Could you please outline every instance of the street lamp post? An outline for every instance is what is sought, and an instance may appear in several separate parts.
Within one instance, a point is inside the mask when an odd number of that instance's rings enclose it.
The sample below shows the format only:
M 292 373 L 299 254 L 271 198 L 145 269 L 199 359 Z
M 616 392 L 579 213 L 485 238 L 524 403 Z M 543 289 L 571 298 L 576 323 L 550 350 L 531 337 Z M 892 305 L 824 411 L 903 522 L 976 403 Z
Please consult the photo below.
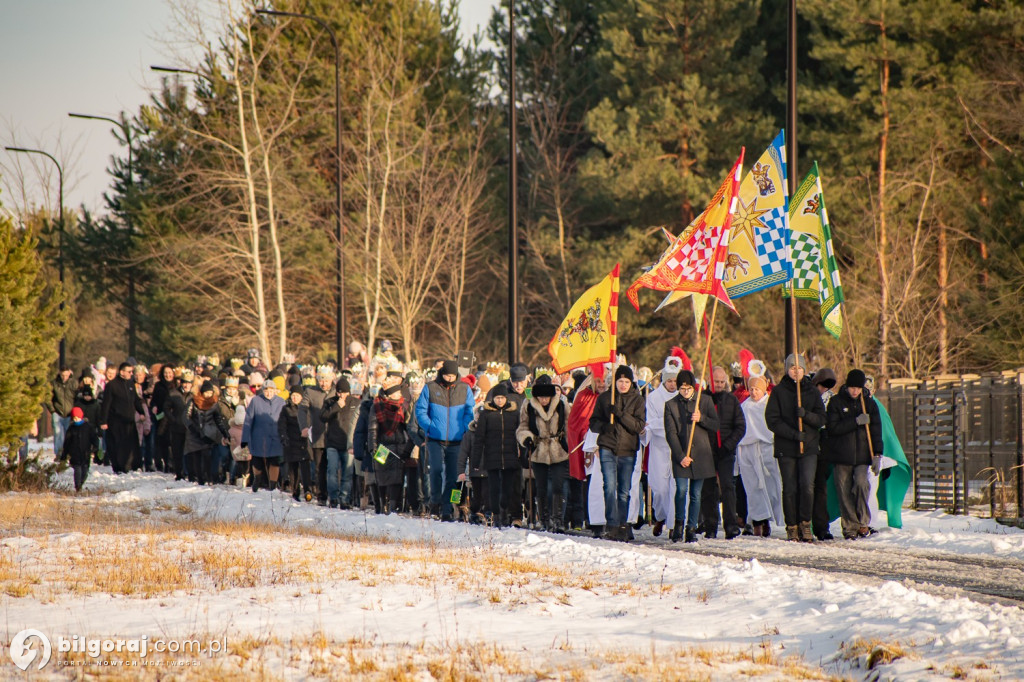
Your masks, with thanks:
M 129 264 L 127 275 L 127 329 L 128 357 L 135 357 L 136 353 L 135 304 L 135 288 L 134 267 Z M 126 195 L 130 195 L 133 185 L 133 152 L 130 125 L 124 121 L 119 121 L 108 117 L 75 113 L 68 113 L 69 117 L 96 120 L 109 122 L 119 127 L 124 135 L 128 149 L 128 162 L 127 167 L 128 175 Z M 128 253 L 131 258 L 133 234 L 133 228 L 129 210 L 126 208 L 124 212 L 128 238 Z
M 516 40 L 514 20 L 514 0 L 509 1 L 509 44 L 508 48 L 509 62 L 509 128 L 508 229 L 509 233 L 508 242 L 509 253 L 508 274 L 509 278 L 508 291 L 508 345 L 509 363 L 513 364 L 519 362 L 518 293 L 518 236 L 517 213 L 517 146 L 516 135 L 517 131 L 516 102 L 516 59 L 515 46 Z
M 59 366 L 63 367 L 66 363 L 66 332 L 63 312 L 65 308 L 65 301 L 66 295 L 64 289 L 65 276 L 63 252 L 64 248 L 64 237 L 63 190 L 63 181 L 64 175 L 62 165 L 50 154 L 42 150 L 8 146 L 6 150 L 12 152 L 40 154 L 48 158 L 56 165 L 59 176 L 59 205 L 58 218 L 60 227 L 58 260 L 59 264 L 59 280 L 61 287 L 61 297 L 59 305 L 62 314 L 60 322 L 62 332 L 59 344 Z
M 263 15 L 301 18 L 313 21 L 320 25 L 329 35 L 335 52 L 335 114 L 336 136 L 335 144 L 336 160 L 336 235 L 337 242 L 336 263 L 336 358 L 339 368 L 344 368 L 345 310 L 344 259 L 344 232 L 342 220 L 343 206 L 342 200 L 341 147 L 342 131 L 340 85 L 340 50 L 336 34 L 326 20 L 317 16 L 299 13 L 257 9 L 255 13 Z

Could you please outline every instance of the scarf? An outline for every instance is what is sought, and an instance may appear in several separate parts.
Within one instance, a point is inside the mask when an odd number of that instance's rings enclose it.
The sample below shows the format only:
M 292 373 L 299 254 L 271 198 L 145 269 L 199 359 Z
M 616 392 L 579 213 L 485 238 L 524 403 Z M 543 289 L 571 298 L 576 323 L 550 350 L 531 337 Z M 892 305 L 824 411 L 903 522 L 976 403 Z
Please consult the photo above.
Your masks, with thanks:
M 378 426 L 378 438 L 385 435 L 390 436 L 395 434 L 400 426 L 404 425 L 406 421 L 404 401 L 400 398 L 396 401 L 378 397 L 374 402 L 375 415 Z

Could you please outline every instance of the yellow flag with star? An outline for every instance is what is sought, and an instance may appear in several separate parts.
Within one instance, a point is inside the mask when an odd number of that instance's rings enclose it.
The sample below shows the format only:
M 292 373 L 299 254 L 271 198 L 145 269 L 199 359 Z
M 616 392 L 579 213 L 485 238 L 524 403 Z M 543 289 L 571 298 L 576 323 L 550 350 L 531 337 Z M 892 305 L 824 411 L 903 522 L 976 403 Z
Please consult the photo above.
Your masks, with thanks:
M 784 131 L 780 132 L 755 163 L 740 184 L 723 279 L 725 289 L 731 299 L 739 298 L 748 294 L 788 282 L 792 276 L 792 267 L 788 252 L 790 233 L 788 218 L 789 203 Z M 658 309 L 689 295 L 683 292 L 672 292 L 662 302 Z

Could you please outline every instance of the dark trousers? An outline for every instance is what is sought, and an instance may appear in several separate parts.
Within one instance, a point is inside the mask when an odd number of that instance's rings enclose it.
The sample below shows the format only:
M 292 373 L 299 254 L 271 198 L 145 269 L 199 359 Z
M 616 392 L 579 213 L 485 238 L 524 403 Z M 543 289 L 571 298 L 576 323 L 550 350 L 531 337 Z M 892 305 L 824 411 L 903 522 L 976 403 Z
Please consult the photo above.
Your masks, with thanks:
M 420 482 L 419 465 L 414 467 L 406 466 L 403 470 L 403 476 L 405 484 L 405 493 L 403 510 L 412 513 L 418 512 L 422 506 L 422 499 L 420 487 Z
M 170 463 L 170 469 L 175 475 L 177 480 L 184 477 L 186 470 L 186 465 L 184 455 L 184 450 L 186 438 L 186 432 L 183 430 L 172 430 L 170 437 L 171 448 L 170 449 L 171 458 Z
M 396 513 L 400 510 L 402 502 L 402 489 L 403 487 L 401 483 L 387 485 L 380 485 L 379 490 L 381 497 L 381 511 L 384 513 Z
M 138 448 L 138 435 L 134 422 L 126 422 L 112 419 L 108 422 L 107 437 L 107 456 L 114 473 L 127 473 L 132 467 L 135 453 Z
M 165 426 L 162 433 L 159 428 L 154 429 L 157 431 L 154 441 L 153 463 L 156 471 L 166 472 L 171 470 L 171 436 L 169 426 Z M 158 426 L 161 423 L 157 422 Z
M 747 498 L 745 489 L 743 485 L 741 476 L 737 475 L 734 479 L 734 486 L 736 493 L 736 513 L 738 518 L 738 522 L 749 523 L 748 514 Z
M 471 491 L 470 500 L 470 513 L 473 514 L 481 513 L 488 510 L 489 506 L 487 498 L 488 496 L 488 478 L 485 476 L 470 476 Z
M 311 493 L 311 473 L 310 460 L 293 461 L 288 463 L 288 467 L 292 494 L 294 498 L 298 499 L 300 492 Z
M 521 484 L 521 469 L 492 469 L 487 471 L 488 489 L 493 525 L 498 526 L 505 525 L 515 519 L 521 519 L 522 513 L 519 491 Z
M 812 520 L 813 533 L 820 539 L 826 533 L 830 532 L 829 516 L 827 506 L 827 481 L 832 472 L 832 465 L 826 462 L 819 461 L 816 468 L 814 480 Z
M 816 456 L 807 455 L 802 457 L 779 457 L 778 461 L 782 477 L 783 507 L 784 518 L 787 526 L 795 526 L 802 522 L 811 522 L 814 497 L 814 482 L 817 460 Z
M 84 464 L 72 466 L 74 477 L 74 485 L 76 491 L 80 491 L 86 480 L 89 472 L 90 465 L 87 460 Z
M 532 463 L 536 486 L 537 514 L 537 520 L 543 524 L 553 523 L 556 518 L 561 518 L 564 512 L 563 507 L 566 481 L 569 475 L 569 467 L 568 460 L 562 462 L 551 464 Z
M 327 459 L 325 453 L 325 448 L 312 447 L 312 465 L 316 471 L 316 498 L 321 504 L 326 504 L 328 498 L 327 491 Z M 349 504 L 349 500 L 344 500 L 345 504 Z
M 219 472 L 218 462 L 217 458 L 213 456 L 212 447 L 191 451 L 187 457 L 188 463 L 189 479 L 202 485 L 206 483 L 217 483 Z
M 705 533 L 716 534 L 720 524 L 720 520 L 724 520 L 724 526 L 727 533 L 734 532 L 738 529 L 736 506 L 736 490 L 733 472 L 735 464 L 735 454 L 716 456 L 715 461 L 718 476 L 706 479 L 702 488 L 701 515 Z M 721 504 L 721 515 L 718 511 Z
M 582 528 L 585 520 L 584 491 L 585 482 L 570 476 L 568 480 L 568 495 L 566 515 L 569 525 L 573 528 Z

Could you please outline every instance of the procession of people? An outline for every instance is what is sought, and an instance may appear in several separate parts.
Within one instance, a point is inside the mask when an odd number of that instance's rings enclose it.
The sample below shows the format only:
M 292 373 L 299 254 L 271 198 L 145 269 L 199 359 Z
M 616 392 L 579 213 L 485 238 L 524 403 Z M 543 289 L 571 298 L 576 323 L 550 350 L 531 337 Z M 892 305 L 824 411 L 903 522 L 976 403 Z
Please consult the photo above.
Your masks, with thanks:
M 717 366 L 697 376 L 682 349 L 672 348 L 659 372 L 618 361 L 559 375 L 550 368 L 492 362 L 463 368 L 455 358 L 441 358 L 424 371 L 401 360 L 385 340 L 371 358 L 361 343 L 353 343 L 342 363 L 304 364 L 289 356 L 270 369 L 253 348 L 242 358 L 201 357 L 189 364 L 142 365 L 130 358 L 115 368 L 102 358 L 73 379 L 72 368 L 61 367 L 46 406 L 53 418 L 55 451 L 75 468 L 75 490 L 83 487 L 91 464 L 109 465 L 114 473 L 159 472 L 200 485 L 227 485 L 289 493 L 297 502 L 383 514 L 405 514 L 494 526 L 586 533 L 628 543 L 643 525 L 672 542 L 747 535 L 769 538 L 776 527 L 791 541 L 832 540 L 826 497 L 838 502 L 842 538 L 855 539 L 872 534 L 869 470 L 877 474 L 883 451 L 880 413 L 863 370 L 851 369 L 840 386 L 831 367 L 811 371 L 803 355 L 789 355 L 777 382 L 762 361 L 747 354 L 728 368 Z

